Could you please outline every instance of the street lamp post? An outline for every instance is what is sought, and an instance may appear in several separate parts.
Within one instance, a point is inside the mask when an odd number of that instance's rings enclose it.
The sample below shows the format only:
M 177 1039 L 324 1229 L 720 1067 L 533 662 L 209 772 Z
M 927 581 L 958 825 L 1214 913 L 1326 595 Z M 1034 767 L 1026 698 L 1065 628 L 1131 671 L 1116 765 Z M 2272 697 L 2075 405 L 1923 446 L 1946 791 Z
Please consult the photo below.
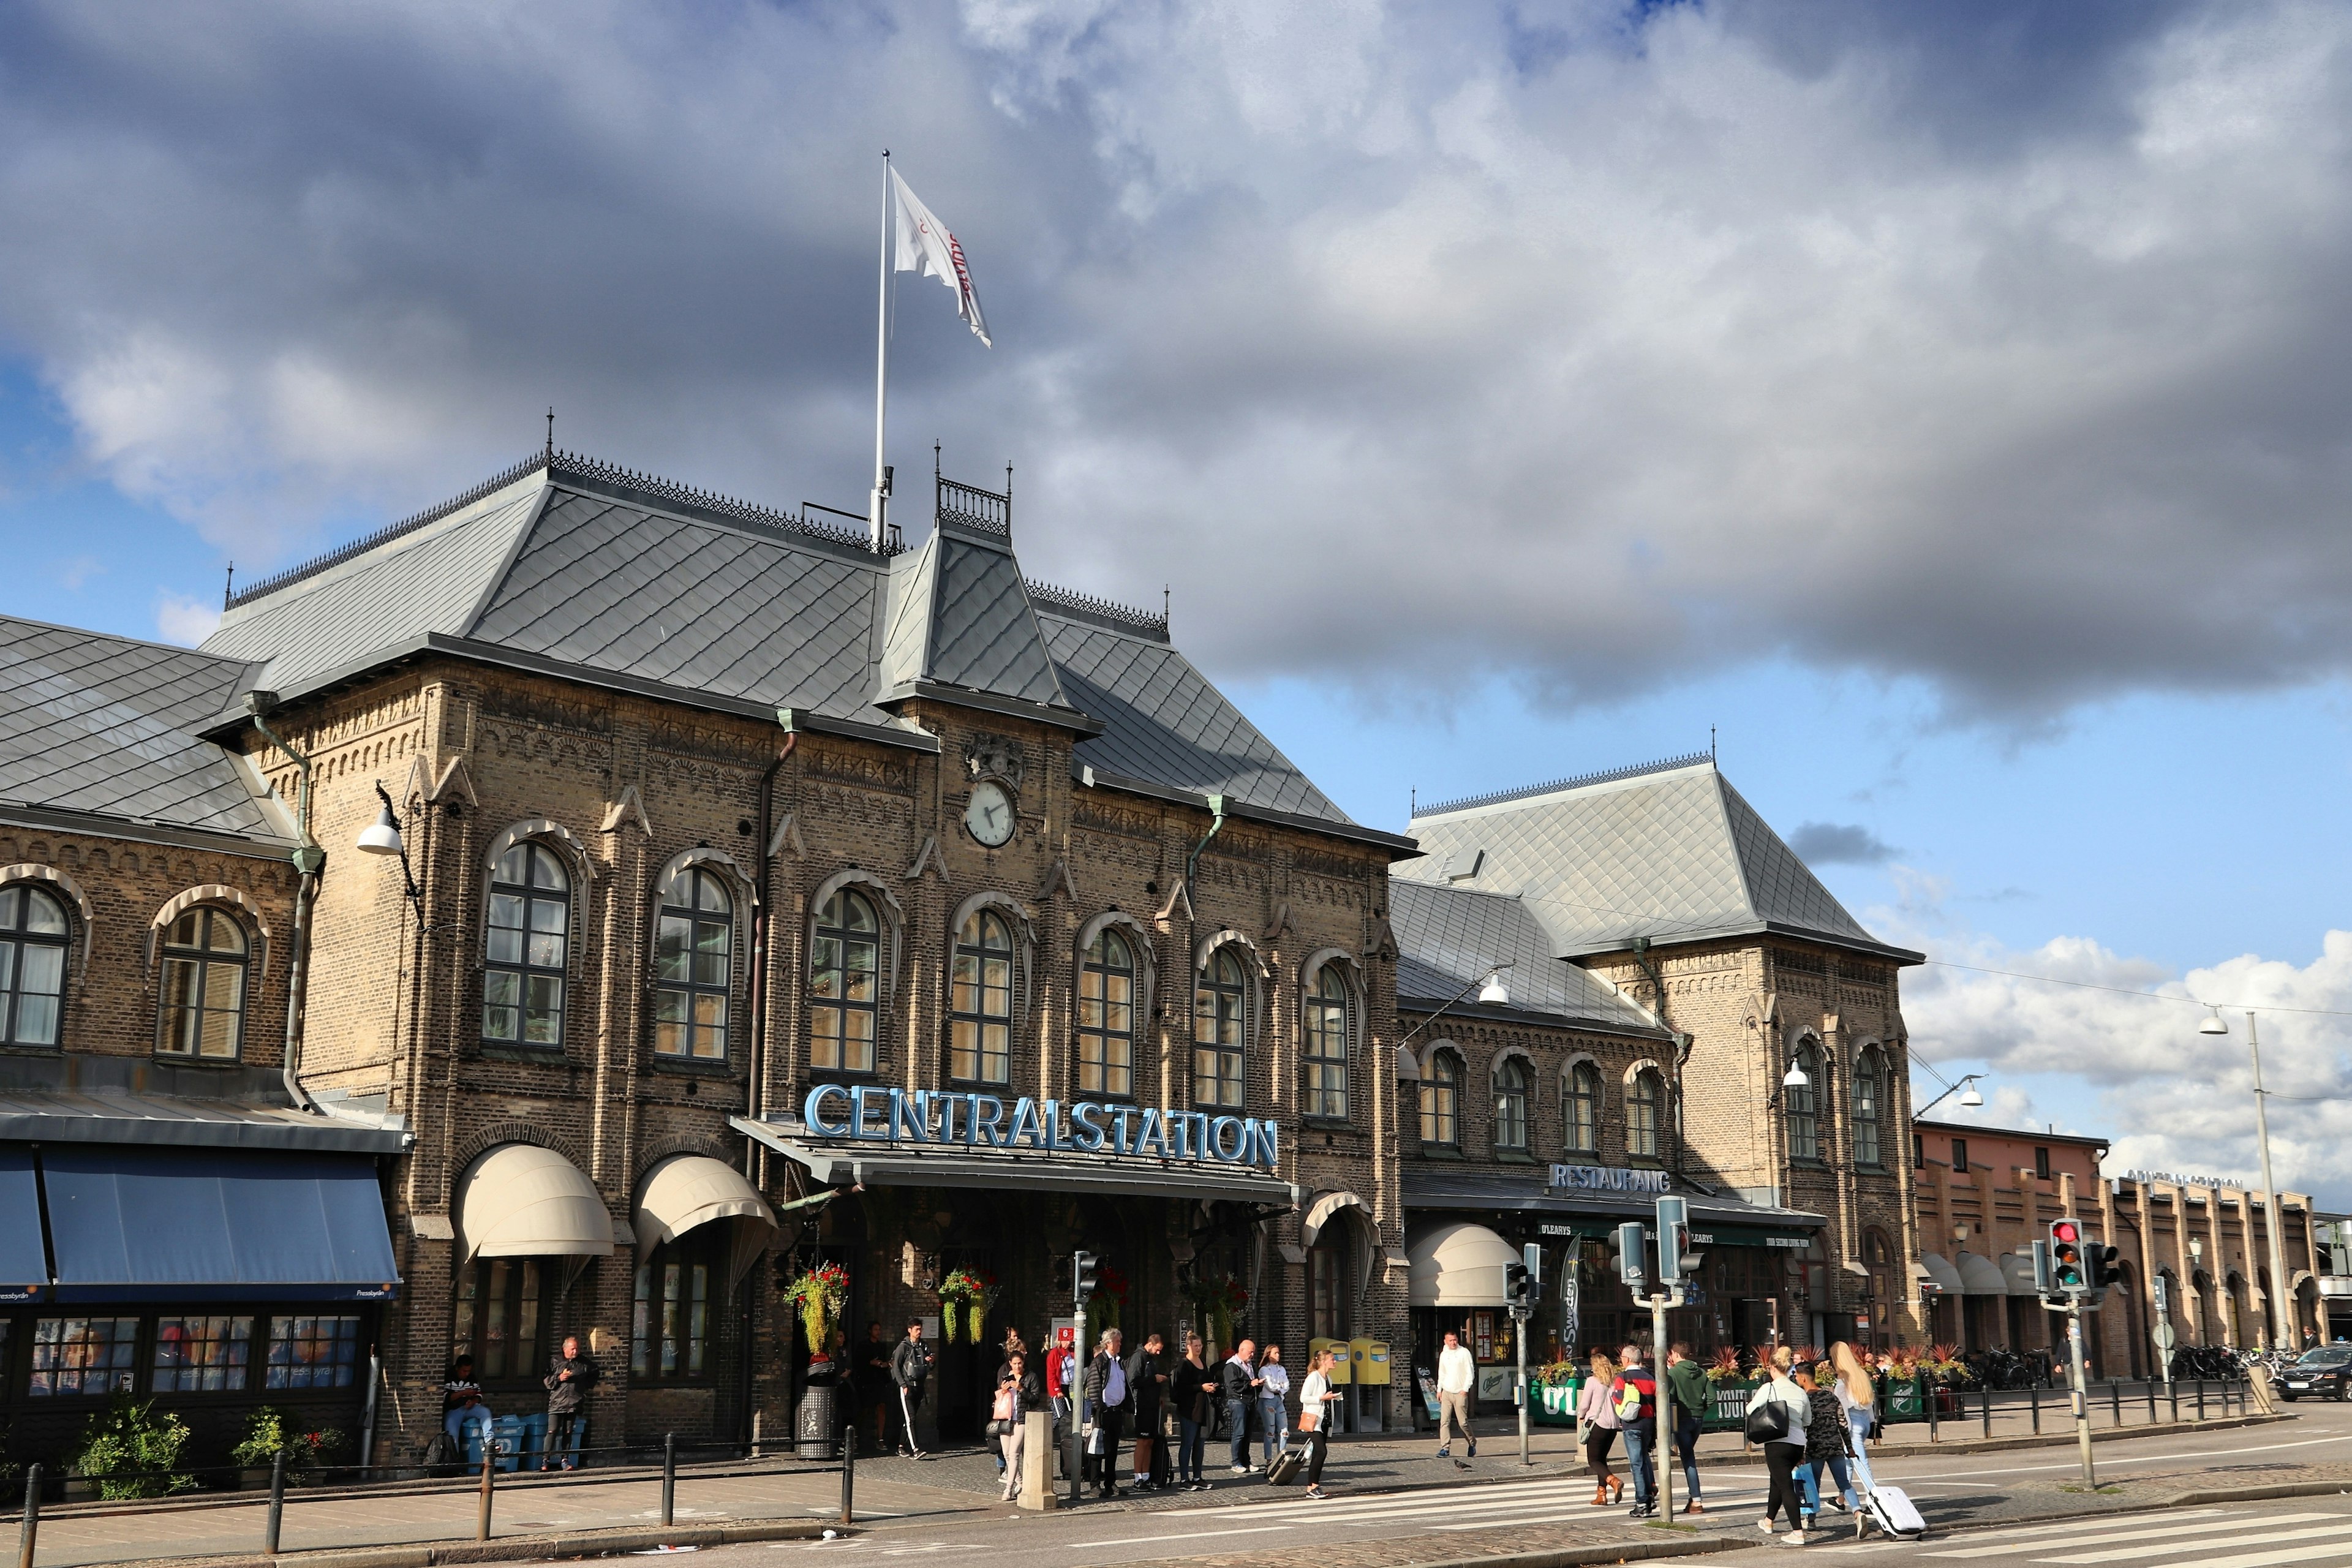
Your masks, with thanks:
M 2282 1226 L 2267 1131 L 2266 1097 L 2263 1084 L 2256 1014 L 2251 1008 L 2246 1012 L 2257 1128 L 2258 1151 L 2265 1207 L 2265 1230 L 2270 1254 L 2270 1288 L 2267 1293 L 2273 1348 L 2282 1350 L 2293 1349 L 2294 1338 L 2290 1294 L 2287 1289 Z M 2226 1035 L 2229 1028 L 2217 1011 L 2199 1026 L 2200 1034 Z

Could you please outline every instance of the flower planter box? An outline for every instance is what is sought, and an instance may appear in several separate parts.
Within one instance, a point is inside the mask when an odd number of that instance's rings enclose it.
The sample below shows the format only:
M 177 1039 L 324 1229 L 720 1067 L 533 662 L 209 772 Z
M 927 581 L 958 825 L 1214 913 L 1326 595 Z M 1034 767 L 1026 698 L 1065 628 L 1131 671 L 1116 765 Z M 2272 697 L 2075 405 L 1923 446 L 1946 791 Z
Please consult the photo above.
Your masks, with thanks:
M 1530 1411 L 1531 1421 L 1536 1425 L 1572 1427 L 1577 1425 L 1576 1408 L 1583 1387 L 1581 1383 L 1536 1387 L 1531 1390 L 1534 1399 Z

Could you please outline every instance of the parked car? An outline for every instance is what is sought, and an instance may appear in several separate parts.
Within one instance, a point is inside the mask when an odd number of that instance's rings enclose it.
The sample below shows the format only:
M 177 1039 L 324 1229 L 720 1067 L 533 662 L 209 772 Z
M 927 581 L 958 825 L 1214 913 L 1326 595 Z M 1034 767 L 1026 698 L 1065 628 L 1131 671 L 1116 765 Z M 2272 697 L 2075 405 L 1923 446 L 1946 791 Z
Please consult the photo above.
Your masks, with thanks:
M 2282 1398 L 2292 1402 L 2305 1394 L 2344 1401 L 2352 1391 L 2352 1346 L 2331 1346 L 2314 1349 L 2288 1366 L 2279 1379 Z

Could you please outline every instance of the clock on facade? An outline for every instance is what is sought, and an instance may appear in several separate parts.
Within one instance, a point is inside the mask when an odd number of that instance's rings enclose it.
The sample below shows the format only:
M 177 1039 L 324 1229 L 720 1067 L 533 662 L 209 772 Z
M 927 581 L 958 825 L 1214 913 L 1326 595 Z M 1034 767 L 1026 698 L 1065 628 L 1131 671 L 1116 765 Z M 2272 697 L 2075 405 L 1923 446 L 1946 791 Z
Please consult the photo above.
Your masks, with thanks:
M 998 782 L 983 779 L 973 785 L 964 816 L 965 825 L 974 839 L 987 847 L 1001 847 L 1013 837 L 1015 826 L 1014 805 L 1007 790 Z

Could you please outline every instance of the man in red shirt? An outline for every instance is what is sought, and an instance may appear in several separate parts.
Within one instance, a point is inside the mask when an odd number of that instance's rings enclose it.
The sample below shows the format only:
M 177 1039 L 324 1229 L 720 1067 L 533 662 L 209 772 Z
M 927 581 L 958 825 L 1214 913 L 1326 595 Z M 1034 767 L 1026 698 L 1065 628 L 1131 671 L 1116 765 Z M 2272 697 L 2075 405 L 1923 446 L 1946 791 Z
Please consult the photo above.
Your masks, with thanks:
M 1642 1363 L 1642 1348 L 1629 1343 L 1621 1349 L 1621 1371 L 1612 1385 L 1633 1477 L 1635 1502 L 1628 1516 L 1638 1519 L 1654 1516 L 1657 1510 L 1651 1464 L 1657 1438 L 1657 1387 L 1654 1373 Z

